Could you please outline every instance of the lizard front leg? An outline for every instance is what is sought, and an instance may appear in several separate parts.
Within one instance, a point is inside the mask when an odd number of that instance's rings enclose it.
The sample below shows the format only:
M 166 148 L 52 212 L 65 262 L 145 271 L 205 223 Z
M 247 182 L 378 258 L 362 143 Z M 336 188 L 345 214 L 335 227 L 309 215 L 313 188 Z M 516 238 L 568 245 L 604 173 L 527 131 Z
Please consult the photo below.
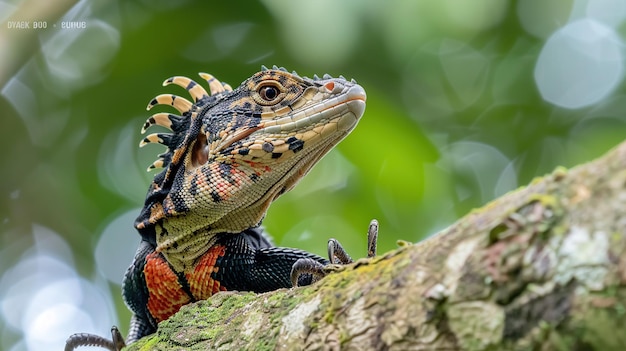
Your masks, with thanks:
M 219 258 L 216 264 L 220 269 L 212 276 L 217 280 L 228 290 L 249 291 L 260 293 L 275 290 L 281 288 L 288 288 L 292 287 L 290 276 L 293 265 L 299 260 L 304 259 L 313 261 L 323 266 L 329 264 L 329 261 L 317 255 L 301 250 L 289 248 L 264 246 L 262 247 L 256 246 L 252 240 L 254 237 L 245 232 L 237 235 L 229 234 L 223 234 L 218 242 L 228 248 L 224 256 Z M 303 274 L 299 281 L 299 285 L 307 285 L 312 283 L 314 277 L 310 275 Z

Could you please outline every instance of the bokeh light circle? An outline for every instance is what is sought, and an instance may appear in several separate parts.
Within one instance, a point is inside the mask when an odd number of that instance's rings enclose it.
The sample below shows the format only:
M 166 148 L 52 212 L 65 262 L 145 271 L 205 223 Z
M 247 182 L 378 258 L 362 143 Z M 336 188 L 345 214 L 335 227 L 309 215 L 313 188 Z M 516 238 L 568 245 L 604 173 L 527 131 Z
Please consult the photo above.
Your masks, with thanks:
M 623 56 L 621 50 L 622 42 L 613 29 L 593 19 L 583 19 L 569 24 L 554 33 L 546 42 L 539 56 L 534 72 L 534 78 L 541 95 L 545 100 L 557 106 L 574 109 L 592 105 L 605 98 L 613 91 L 623 78 Z

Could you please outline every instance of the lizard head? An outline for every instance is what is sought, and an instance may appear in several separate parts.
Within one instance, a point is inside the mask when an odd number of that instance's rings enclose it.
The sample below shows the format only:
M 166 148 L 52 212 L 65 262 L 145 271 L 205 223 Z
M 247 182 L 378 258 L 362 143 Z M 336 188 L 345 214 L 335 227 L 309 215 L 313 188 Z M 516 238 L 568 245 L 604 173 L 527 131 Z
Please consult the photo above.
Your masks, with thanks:
M 155 236 L 154 226 L 159 226 L 158 235 L 180 238 L 200 230 L 207 232 L 239 232 L 259 224 L 272 201 L 291 188 L 327 153 L 354 128 L 365 110 L 365 90 L 354 81 L 329 76 L 306 78 L 277 67 L 270 69 L 264 68 L 234 89 L 207 74 L 199 74 L 208 82 L 210 93 L 189 78 L 175 77 L 165 80 L 164 85 L 175 84 L 185 88 L 193 98 L 193 102 L 175 95 L 159 95 L 149 103 L 148 110 L 158 104 L 174 106 L 180 114 L 158 113 L 149 118 L 142 131 L 155 124 L 171 129 L 172 133 L 157 133 L 146 136 L 140 144 L 159 143 L 168 148 L 150 168 L 163 167 L 163 171 L 155 176 L 149 190 L 144 208 L 135 225 L 144 236 Z

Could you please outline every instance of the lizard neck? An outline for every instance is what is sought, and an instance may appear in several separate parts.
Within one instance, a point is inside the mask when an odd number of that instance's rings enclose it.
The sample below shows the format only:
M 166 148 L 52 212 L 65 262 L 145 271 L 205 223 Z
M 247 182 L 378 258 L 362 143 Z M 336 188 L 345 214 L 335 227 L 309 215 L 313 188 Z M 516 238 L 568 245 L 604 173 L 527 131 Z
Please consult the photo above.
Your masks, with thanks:
M 212 246 L 217 242 L 217 232 L 205 227 L 190 231 L 189 223 L 184 223 L 194 215 L 189 215 L 181 218 L 173 218 L 165 222 L 160 226 L 157 227 L 157 244 L 156 251 L 161 253 L 177 273 L 187 272 L 194 267 L 198 259 Z M 202 218 L 195 218 L 197 223 Z

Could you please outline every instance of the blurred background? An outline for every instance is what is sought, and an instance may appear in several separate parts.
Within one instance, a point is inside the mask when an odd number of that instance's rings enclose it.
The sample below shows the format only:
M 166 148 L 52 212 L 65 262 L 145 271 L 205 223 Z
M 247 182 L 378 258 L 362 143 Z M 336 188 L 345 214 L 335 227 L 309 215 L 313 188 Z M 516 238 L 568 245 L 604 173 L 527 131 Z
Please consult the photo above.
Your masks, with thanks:
M 197 72 L 207 72 L 236 87 L 263 65 L 278 65 L 308 76 L 326 73 L 354 78 L 368 91 L 367 111 L 359 126 L 294 189 L 273 204 L 264 223 L 278 245 L 302 248 L 323 255 L 329 237 L 338 238 L 355 258 L 366 255 L 366 228 L 373 217 L 380 221 L 379 253 L 394 249 L 398 239 L 417 241 L 446 227 L 471 210 L 560 166 L 570 167 L 601 155 L 626 137 L 624 58 L 626 3 L 620 0 L 535 0 L 277 1 L 246 2 L 63 0 L 0 0 L 0 169 L 0 350 L 60 350 L 69 334 L 85 331 L 107 336 L 113 323 L 126 332 L 130 315 L 121 298 L 120 281 L 132 258 L 140 237 L 132 227 L 154 173 L 144 171 L 163 149 L 155 144 L 139 150 L 140 128 L 149 114 L 144 108 L 155 95 L 167 92 L 186 96 L 180 87 L 161 87 L 163 80 L 176 74 L 197 78 Z

